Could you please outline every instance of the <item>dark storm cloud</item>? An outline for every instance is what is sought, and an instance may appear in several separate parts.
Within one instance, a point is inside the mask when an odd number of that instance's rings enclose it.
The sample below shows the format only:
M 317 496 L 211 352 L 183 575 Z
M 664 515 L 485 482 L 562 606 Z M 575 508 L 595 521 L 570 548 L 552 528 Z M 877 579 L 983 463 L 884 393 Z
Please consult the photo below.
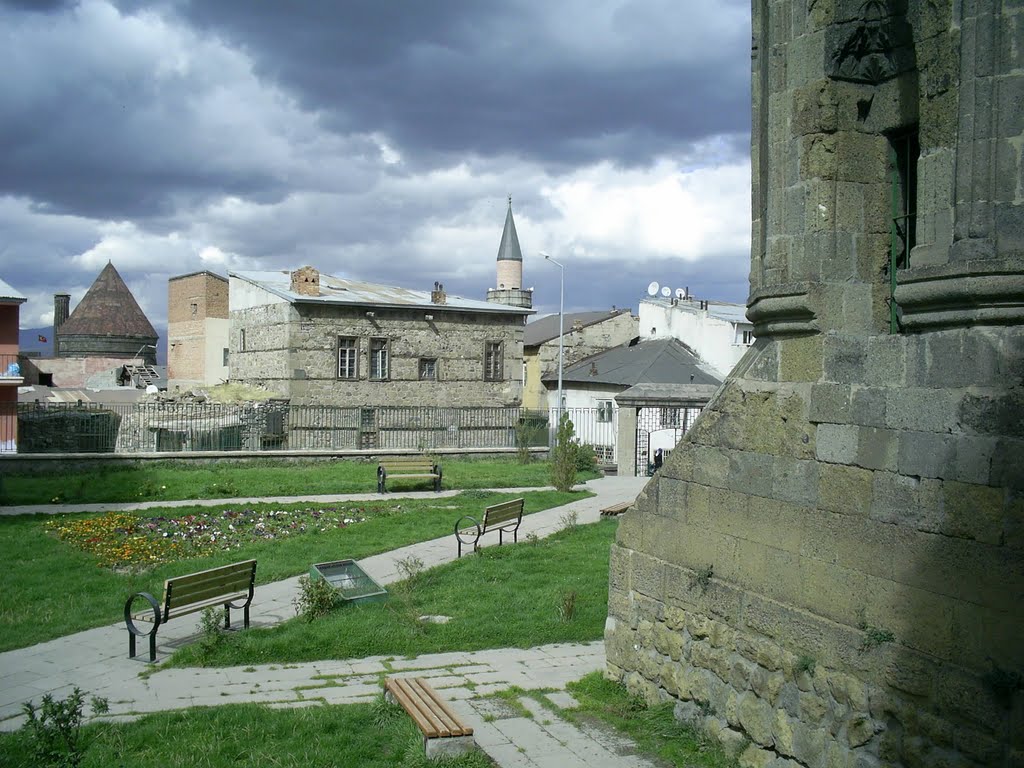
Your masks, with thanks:
M 242 46 L 255 57 L 260 74 L 284 84 L 309 108 L 323 112 L 325 125 L 339 131 L 382 131 L 415 163 L 448 163 L 454 154 L 511 154 L 557 167 L 613 158 L 623 164 L 642 163 L 713 134 L 747 131 L 749 121 L 748 59 L 734 57 L 735 46 L 682 39 L 674 43 L 694 51 L 650 50 L 630 36 L 655 29 L 665 20 L 650 12 L 651 4 L 625 4 L 609 22 L 613 28 L 596 29 L 597 12 L 542 19 L 544 4 L 484 3 L 458 0 L 424 3 L 359 2 L 299 4 L 231 2 L 190 2 L 178 9 L 190 21 Z M 710 20 L 728 16 L 729 3 L 675 3 L 654 6 L 679 22 L 700 28 Z M 550 32 L 551 21 L 574 29 L 569 44 Z M 740 13 L 734 29 L 724 34 L 746 41 L 750 33 Z M 592 41 L 586 30 L 595 23 Z M 673 40 L 657 38 L 671 48 Z

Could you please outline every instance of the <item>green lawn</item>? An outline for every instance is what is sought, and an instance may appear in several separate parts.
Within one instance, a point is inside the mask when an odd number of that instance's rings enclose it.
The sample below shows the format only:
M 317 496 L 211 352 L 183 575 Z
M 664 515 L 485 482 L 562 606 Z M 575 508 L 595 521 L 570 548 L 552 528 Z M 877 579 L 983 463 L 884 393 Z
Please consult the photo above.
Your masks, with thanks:
M 737 762 L 731 758 L 711 739 L 675 719 L 672 702 L 649 706 L 639 699 L 630 695 L 622 685 L 606 680 L 601 672 L 596 672 L 566 686 L 580 704 L 579 708 L 560 711 L 563 716 L 579 724 L 597 720 L 608 723 L 634 740 L 643 752 L 664 760 L 667 764 L 681 768 L 736 768 Z
M 573 527 L 545 539 L 483 549 L 477 554 L 421 573 L 408 581 L 390 586 L 386 602 L 340 607 L 327 616 L 309 623 L 300 617 L 271 628 L 233 633 L 215 649 L 207 650 L 197 643 L 178 650 L 168 663 L 176 666 L 284 663 L 375 655 L 409 655 L 503 647 L 527 647 L 556 642 L 590 641 L 602 638 L 607 609 L 608 558 L 618 521 L 606 518 L 597 524 Z M 421 622 L 419 616 L 450 616 L 450 622 L 443 624 Z
M 383 706 L 367 704 L 275 710 L 255 703 L 151 714 L 129 723 L 97 722 L 82 729 L 85 742 L 83 768 L 105 768 L 109 766 L 131 766 L 135 768 L 235 768 L 239 766 L 274 766 L 278 768 L 325 768 L 329 766 L 359 766 L 363 768 L 425 768 L 431 764 L 424 757 L 420 734 L 405 713 L 388 713 Z M 12 733 L 0 733 L 0 766 L 35 768 L 41 764 L 34 756 L 24 730 Z M 493 764 L 483 752 L 476 752 L 444 765 L 454 768 L 487 768 Z
M 169 461 L 129 468 L 110 467 L 82 472 L 61 471 L 42 475 L 5 475 L 0 484 L 0 505 L 62 503 L 113 503 L 120 502 L 360 493 L 376 492 L 376 462 L 350 460 L 287 462 L 260 459 L 247 462 L 224 462 L 203 465 Z M 440 458 L 444 489 L 465 489 L 550 486 L 550 464 L 544 460 L 522 465 L 513 459 Z M 428 482 L 396 479 L 388 483 L 389 491 L 433 489 Z M 579 473 L 579 482 L 599 476 L 596 472 Z
M 239 543 L 236 548 L 196 558 L 184 558 L 141 573 L 130 569 L 116 571 L 98 565 L 99 556 L 81 550 L 47 532 L 47 522 L 65 523 L 77 520 L 101 521 L 102 515 L 88 514 L 54 517 L 43 515 L 0 516 L 0 556 L 5 568 L 4 590 L 0 590 L 0 651 L 22 647 L 85 629 L 121 620 L 124 600 L 140 589 L 159 596 L 166 578 L 249 558 L 258 559 L 257 583 L 265 583 L 307 572 L 311 563 L 347 558 L 360 558 L 421 541 L 450 535 L 456 519 L 466 514 L 479 514 L 483 507 L 513 497 L 509 494 L 469 491 L 450 498 L 402 499 L 330 505 L 365 520 L 342 528 Z M 587 497 L 584 492 L 535 491 L 524 494 L 527 514 Z M 177 508 L 131 513 L 143 520 L 173 516 L 178 519 L 193 515 L 222 514 L 233 506 Z M 307 504 L 291 505 L 250 505 L 242 509 L 267 509 L 282 512 L 311 507 Z M 259 616 L 259 590 L 252 611 Z

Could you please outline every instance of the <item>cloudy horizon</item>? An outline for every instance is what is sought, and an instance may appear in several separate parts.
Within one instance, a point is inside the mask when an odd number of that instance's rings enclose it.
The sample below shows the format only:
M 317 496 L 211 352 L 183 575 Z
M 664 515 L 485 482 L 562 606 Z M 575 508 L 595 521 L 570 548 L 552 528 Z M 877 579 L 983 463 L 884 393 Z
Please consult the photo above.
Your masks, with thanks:
M 276 270 L 311 264 L 327 274 L 426 290 L 438 279 L 452 294 L 481 299 L 492 285 L 509 194 L 524 255 L 524 287 L 534 287 L 538 316 L 558 310 L 558 271 L 537 254 L 547 251 L 566 265 L 566 310 L 636 307 L 651 280 L 709 298 L 740 302 L 746 300 L 750 237 L 749 92 L 749 3 L 648 0 L 477 3 L 472 0 L 266 4 L 162 0 L 0 1 L 5 79 L 0 88 L 0 223 L 6 235 L 0 247 L 0 277 L 29 298 L 20 315 L 23 329 L 50 324 L 53 292 L 69 292 L 74 307 L 108 260 L 115 265 L 149 318 L 165 334 L 168 277 L 195 271 Z

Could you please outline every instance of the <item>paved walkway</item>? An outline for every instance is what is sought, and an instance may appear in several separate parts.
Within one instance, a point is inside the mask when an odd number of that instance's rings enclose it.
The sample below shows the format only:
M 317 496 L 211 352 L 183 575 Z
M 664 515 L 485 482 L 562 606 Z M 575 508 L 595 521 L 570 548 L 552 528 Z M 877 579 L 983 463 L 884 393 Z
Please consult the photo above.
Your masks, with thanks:
M 380 692 L 379 674 L 412 674 L 429 677 L 474 728 L 478 744 L 502 767 L 608 768 L 653 765 L 634 755 L 629 741 L 595 728 L 580 729 L 526 696 L 520 703 L 538 716 L 527 718 L 520 711 L 486 695 L 511 687 L 556 689 L 547 697 L 555 706 L 571 707 L 573 702 L 564 689 L 567 682 L 604 667 L 603 642 L 426 655 L 402 660 L 385 657 L 351 660 L 209 669 L 163 669 L 143 679 L 138 674 L 147 668 L 145 642 L 139 643 L 140 656 L 127 659 L 127 634 L 122 621 L 26 648 L 0 654 L 0 729 L 11 730 L 22 724 L 21 705 L 48 692 L 62 698 L 75 686 L 109 700 L 113 718 L 194 706 L 259 701 L 279 708 L 369 701 Z M 572 512 L 581 524 L 597 521 L 602 508 L 636 498 L 648 478 L 608 477 L 586 483 L 596 496 L 525 517 L 519 534 L 544 537 L 562 528 Z M 397 564 L 409 557 L 420 558 L 428 568 L 455 559 L 456 550 L 452 535 L 361 560 L 359 565 L 379 583 L 387 584 L 401 579 Z M 294 616 L 293 598 L 297 595 L 298 577 L 258 587 L 252 609 L 252 626 L 269 626 Z M 175 649 L 196 639 L 199 623 L 181 619 L 166 626 L 158 634 L 158 662 Z M 301 497 L 302 501 L 336 501 L 381 497 L 372 494 L 355 496 Z M 48 512 L 77 511 L 83 504 L 70 508 L 35 510 Z M 234 500 L 213 500 L 218 505 Z

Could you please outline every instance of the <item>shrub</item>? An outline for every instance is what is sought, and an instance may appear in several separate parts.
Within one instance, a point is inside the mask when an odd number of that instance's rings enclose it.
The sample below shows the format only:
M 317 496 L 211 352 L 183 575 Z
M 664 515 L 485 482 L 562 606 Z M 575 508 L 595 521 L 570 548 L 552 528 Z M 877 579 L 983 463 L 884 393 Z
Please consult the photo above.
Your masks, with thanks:
M 576 483 L 577 469 L 577 461 L 576 457 L 578 445 L 574 441 L 574 426 L 567 413 L 563 413 L 559 422 L 556 438 L 556 443 L 552 452 L 551 474 L 552 484 L 558 491 L 566 492 L 571 490 Z
M 326 580 L 318 578 L 311 578 L 308 574 L 299 578 L 299 594 L 294 601 L 297 614 L 302 616 L 309 622 L 326 615 L 333 609 L 337 601 L 337 594 L 334 589 Z
M 597 460 L 595 450 L 593 446 L 589 444 L 579 444 L 574 444 L 575 450 L 575 464 L 578 472 L 589 472 L 595 470 L 597 464 Z
M 39 765 L 72 768 L 81 765 L 88 743 L 81 738 L 81 727 L 83 719 L 84 693 L 77 686 L 66 699 L 56 700 L 49 694 L 43 694 L 41 706 L 37 708 L 31 701 L 22 706 L 27 719 L 23 727 L 27 734 L 32 751 Z M 104 713 L 108 710 L 107 700 L 94 696 L 90 703 L 94 713 Z

